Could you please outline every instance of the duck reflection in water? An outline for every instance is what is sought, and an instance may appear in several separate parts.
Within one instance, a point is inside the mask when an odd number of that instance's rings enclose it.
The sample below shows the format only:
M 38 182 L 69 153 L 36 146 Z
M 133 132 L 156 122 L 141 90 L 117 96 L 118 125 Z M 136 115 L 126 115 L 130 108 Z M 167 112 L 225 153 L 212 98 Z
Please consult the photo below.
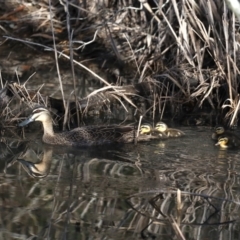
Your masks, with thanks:
M 7 174 L 7 169 L 13 165 L 17 160 L 18 157 L 24 152 L 25 152 L 28 146 L 28 141 L 23 141 L 20 139 L 14 139 L 3 137 L 1 137 L 0 140 L 0 159 L 1 163 L 5 163 L 5 166 L 3 170 L 4 174 Z
M 52 148 L 44 145 L 44 150 L 42 159 L 36 163 L 33 161 L 37 159 L 37 156 L 35 152 L 31 151 L 26 152 L 22 157 L 23 158 L 18 158 L 17 161 L 20 162 L 20 163 L 23 168 L 31 177 L 38 178 L 44 178 L 49 175 L 51 165 L 52 157 L 52 152 L 53 152 Z M 25 158 L 32 160 L 32 161 L 25 160 L 27 159 Z

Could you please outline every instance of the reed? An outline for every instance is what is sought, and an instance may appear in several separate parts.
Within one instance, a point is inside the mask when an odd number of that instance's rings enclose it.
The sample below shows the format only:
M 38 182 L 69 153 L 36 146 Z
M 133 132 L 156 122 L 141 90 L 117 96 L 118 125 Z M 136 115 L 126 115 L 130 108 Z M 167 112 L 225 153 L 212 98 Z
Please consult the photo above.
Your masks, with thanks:
M 238 98 L 239 80 L 239 35 L 236 29 L 238 21 L 234 14 L 225 2 L 218 0 L 204 1 L 188 0 L 180 3 L 176 0 L 145 3 L 134 1 L 130 4 L 118 0 L 116 4 L 93 1 L 83 4 L 75 0 L 64 3 L 57 1 L 52 4 L 47 4 L 43 1 L 39 2 L 41 9 L 36 5 L 24 3 L 20 6 L 19 1 L 4 2 L 5 11 L 0 20 L 13 22 L 12 17 L 17 18 L 20 25 L 29 26 L 30 30 L 23 34 L 20 30 L 13 39 L 13 31 L 9 25 L 1 25 L 2 30 L 8 42 L 16 41 L 42 49 L 46 49 L 54 52 L 59 79 L 59 85 L 61 90 L 64 105 L 65 94 L 61 77 L 61 67 L 57 63 L 59 58 L 63 58 L 71 63 L 72 83 L 76 106 L 78 105 L 77 84 L 78 78 L 74 70 L 80 68 L 99 80 L 99 89 L 110 85 L 116 92 L 115 98 L 124 106 L 124 100 L 135 108 L 126 94 L 118 93 L 117 85 L 128 85 L 145 82 L 150 82 L 158 86 L 148 98 L 153 106 L 146 107 L 154 111 L 146 111 L 154 118 L 156 114 L 170 114 L 166 110 L 173 106 L 175 110 L 183 105 L 194 105 L 193 110 L 207 108 L 220 113 L 222 121 L 230 125 L 236 124 L 239 111 L 238 104 L 226 105 L 226 101 L 233 102 Z M 88 67 L 87 61 L 95 62 L 101 72 L 107 73 L 104 78 L 94 70 Z M 156 99 L 164 100 L 164 104 L 159 104 Z M 173 117 L 178 117 L 175 112 Z M 3 46 L 7 43 L 3 41 Z

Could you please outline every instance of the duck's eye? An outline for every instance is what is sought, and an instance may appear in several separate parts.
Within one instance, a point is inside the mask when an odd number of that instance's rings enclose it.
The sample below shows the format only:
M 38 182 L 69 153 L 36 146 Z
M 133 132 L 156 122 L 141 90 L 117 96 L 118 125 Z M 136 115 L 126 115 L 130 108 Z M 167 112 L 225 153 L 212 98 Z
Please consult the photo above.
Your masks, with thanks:
M 35 110 L 34 113 L 38 113 L 42 112 L 42 110 Z

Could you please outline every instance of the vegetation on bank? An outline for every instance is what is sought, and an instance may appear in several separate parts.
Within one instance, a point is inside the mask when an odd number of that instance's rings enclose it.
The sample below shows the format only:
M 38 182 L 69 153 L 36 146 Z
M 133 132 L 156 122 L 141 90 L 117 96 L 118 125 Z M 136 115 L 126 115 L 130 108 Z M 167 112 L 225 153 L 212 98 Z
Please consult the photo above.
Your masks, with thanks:
M 89 115 L 91 111 L 115 111 L 117 106 L 125 111 L 132 111 L 137 116 L 150 117 L 156 122 L 161 118 L 170 117 L 187 124 L 212 124 L 223 123 L 236 126 L 238 122 L 239 94 L 239 48 L 238 21 L 224 1 L 216 0 L 170 0 L 160 1 L 152 0 L 78 1 L 42 0 L 36 1 L 24 0 L 1 1 L 0 8 L 0 54 L 6 53 L 4 59 L 0 59 L 1 75 L 0 108 L 1 124 L 18 121 L 24 110 L 32 108 L 36 104 L 45 104 L 58 110 L 57 117 L 65 114 L 62 125 L 67 125 L 70 116 L 80 113 L 77 120 L 85 114 Z M 1 236 L 6 237 L 28 239 L 45 237 L 49 238 L 85 236 L 110 237 L 122 239 L 127 237 L 155 239 L 159 237 L 176 239 L 213 237 L 217 238 L 238 236 L 239 195 L 237 190 L 239 185 L 239 175 L 238 152 L 218 151 L 211 152 L 207 147 L 208 136 L 197 132 L 176 146 L 160 143 L 155 146 L 148 145 L 144 146 L 124 145 L 123 149 L 105 148 L 91 150 L 77 149 L 73 151 L 60 147 L 57 153 L 53 153 L 30 138 L 26 142 L 19 138 L 16 127 L 8 134 L 0 127 L 2 135 L 11 135 L 11 139 L 0 139 L 2 170 L 0 186 L 1 196 Z M 31 86 L 37 72 L 41 72 L 42 78 L 46 77 L 41 69 L 50 69 L 54 66 L 59 75 L 58 86 L 52 82 L 53 89 L 61 88 L 61 99 L 57 99 L 50 95 L 44 95 L 41 88 L 33 90 Z M 98 83 L 98 88 L 80 98 L 78 93 L 79 81 L 78 76 L 79 70 L 82 76 L 87 73 L 91 76 L 88 81 Z M 73 87 L 73 99 L 66 93 L 62 76 L 66 68 L 72 68 L 72 74 L 67 83 Z M 37 133 L 34 127 L 34 140 Z
M 103 94 L 108 101 L 110 90 L 112 99 L 119 101 L 125 109 L 135 107 L 140 115 L 147 116 L 154 118 L 170 117 L 181 121 L 192 116 L 196 125 L 200 118 L 205 118 L 204 123 L 213 124 L 223 123 L 233 125 L 238 125 L 239 97 L 239 41 L 238 20 L 224 1 L 217 0 L 155 1 L 140 1 L 136 0 L 128 1 L 74 1 L 57 1 L 38 1 L 38 3 L 29 1 L 6 1 L 0 5 L 0 18 L 1 48 L 16 44 L 23 43 L 31 48 L 52 51 L 59 74 L 59 85 L 62 85 L 60 70 L 59 59 L 69 62 L 72 69 L 72 79 L 68 79 L 75 90 L 75 108 L 79 110 L 79 97 L 77 93 L 77 88 L 75 72 L 76 68 L 80 68 L 90 73 L 94 79 L 99 81 L 99 89 L 85 99 L 89 99 L 94 95 Z M 129 87 L 133 85 L 141 86 L 142 83 L 144 90 L 148 84 L 147 92 L 137 91 L 128 93 Z M 104 78 L 92 68 L 92 64 L 106 74 Z M 62 89 L 63 100 L 68 98 Z M 64 107 L 67 108 L 69 102 L 63 102 Z M 140 107 L 143 101 L 145 107 Z

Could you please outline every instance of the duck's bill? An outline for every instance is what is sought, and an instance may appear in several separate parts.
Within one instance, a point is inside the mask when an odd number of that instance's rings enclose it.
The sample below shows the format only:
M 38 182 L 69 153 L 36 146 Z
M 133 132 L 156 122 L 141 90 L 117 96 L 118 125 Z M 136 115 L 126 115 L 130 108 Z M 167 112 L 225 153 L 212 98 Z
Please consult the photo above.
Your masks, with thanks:
M 217 146 L 221 144 L 217 143 L 214 145 Z
M 18 125 L 18 126 L 22 127 L 27 125 L 32 122 L 35 121 L 32 117 L 31 115 L 30 117 L 25 120 Z
M 49 171 L 42 172 L 38 170 L 38 169 L 33 163 L 26 161 L 22 159 L 17 159 L 21 164 L 23 168 L 31 177 L 38 178 L 43 178 L 47 176 L 49 172 Z

